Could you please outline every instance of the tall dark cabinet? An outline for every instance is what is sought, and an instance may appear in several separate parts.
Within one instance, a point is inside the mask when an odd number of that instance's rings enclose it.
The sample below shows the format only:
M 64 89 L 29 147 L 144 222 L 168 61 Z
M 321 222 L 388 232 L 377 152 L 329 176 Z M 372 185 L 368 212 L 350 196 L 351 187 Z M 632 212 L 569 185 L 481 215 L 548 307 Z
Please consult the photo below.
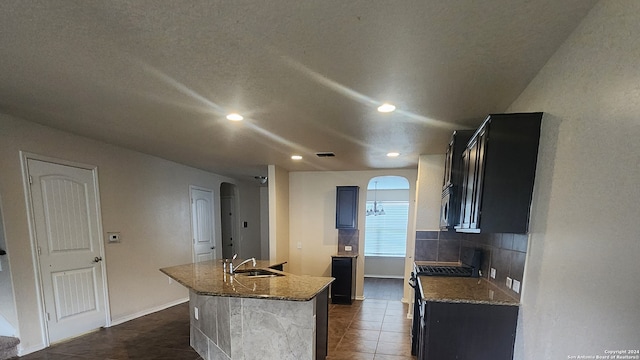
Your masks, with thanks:
M 331 285 L 331 295 L 332 303 L 341 304 L 351 304 L 355 298 L 356 288 L 356 270 L 357 256 L 345 255 L 346 256 L 337 255 L 332 257 L 331 276 L 335 278 L 335 280 Z
M 529 219 L 536 168 L 542 113 L 516 113 L 514 114 L 491 114 L 473 135 L 462 155 L 462 164 L 463 174 L 460 210 L 460 223 L 455 228 L 459 232 L 488 233 L 528 233 Z
M 474 130 L 456 130 L 452 135 L 447 150 L 445 158 L 445 168 L 443 181 L 440 226 L 442 230 L 452 229 L 459 224 L 460 219 L 459 215 L 461 191 L 462 191 L 461 185 L 463 180 L 462 159 L 462 155 L 470 138 L 474 134 Z
M 357 229 L 358 225 L 358 200 L 359 186 L 336 186 L 336 229 Z

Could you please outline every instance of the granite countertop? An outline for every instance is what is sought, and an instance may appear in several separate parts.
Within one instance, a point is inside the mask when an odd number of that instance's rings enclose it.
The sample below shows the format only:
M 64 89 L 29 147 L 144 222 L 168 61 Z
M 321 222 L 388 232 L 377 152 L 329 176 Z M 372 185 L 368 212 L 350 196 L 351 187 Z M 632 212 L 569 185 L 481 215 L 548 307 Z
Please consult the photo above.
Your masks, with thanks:
M 463 303 L 477 304 L 500 305 L 519 306 L 519 300 L 506 293 L 485 279 L 481 278 L 457 277 L 418 276 L 418 281 L 424 300 L 434 302 Z
M 261 298 L 279 300 L 302 301 L 309 301 L 326 288 L 334 279 L 330 277 L 299 276 L 271 269 L 269 271 L 285 275 L 274 277 L 250 277 L 241 274 L 231 275 L 224 272 L 222 260 L 213 260 L 170 267 L 159 269 L 164 273 L 179 283 L 200 295 L 239 297 L 250 298 Z M 257 260 L 256 269 L 265 269 L 283 264 L 285 262 L 272 262 L 265 260 Z M 249 269 L 253 268 L 250 263 L 239 269 Z M 234 263 L 238 264 L 242 261 L 237 259 Z
M 333 257 L 348 258 L 357 258 L 358 256 L 358 254 L 356 253 L 344 253 L 340 252 L 335 255 L 332 255 L 332 259 Z

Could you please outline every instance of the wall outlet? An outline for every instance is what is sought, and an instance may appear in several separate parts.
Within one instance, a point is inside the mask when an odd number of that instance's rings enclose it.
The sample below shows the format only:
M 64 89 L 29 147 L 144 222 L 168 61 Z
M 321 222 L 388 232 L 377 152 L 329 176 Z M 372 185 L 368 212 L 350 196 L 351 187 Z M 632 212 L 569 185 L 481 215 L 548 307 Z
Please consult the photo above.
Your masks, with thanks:
M 521 292 L 520 291 L 520 285 L 521 285 L 520 281 L 514 279 L 513 282 L 512 290 L 517 293 Z
M 302 247 L 302 243 L 301 242 L 297 242 L 297 249 L 301 249 Z
M 352 246 L 350 246 L 346 245 L 345 247 L 345 251 L 352 251 Z
M 120 243 L 121 239 L 121 236 L 119 232 L 111 232 L 107 233 L 108 242 L 111 243 Z
M 195 320 L 199 320 L 199 311 L 198 307 L 194 307 L 194 316 Z
M 506 277 L 506 284 L 507 288 L 511 289 L 512 287 L 512 278 L 508 277 Z
M 490 268 L 490 276 L 493 280 L 494 279 L 496 278 L 496 269 L 494 268 Z

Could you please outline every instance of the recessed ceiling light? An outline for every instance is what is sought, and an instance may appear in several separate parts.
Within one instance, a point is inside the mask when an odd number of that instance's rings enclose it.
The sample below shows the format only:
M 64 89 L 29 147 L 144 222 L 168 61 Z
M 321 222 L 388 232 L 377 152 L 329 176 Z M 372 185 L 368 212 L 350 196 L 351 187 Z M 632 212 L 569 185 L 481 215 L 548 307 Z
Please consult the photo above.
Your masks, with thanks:
M 392 112 L 397 108 L 393 105 L 388 103 L 384 103 L 377 108 L 378 111 L 384 113 Z
M 389 152 L 388 154 L 387 152 L 387 157 L 397 157 L 401 154 L 397 152 Z
M 226 117 L 228 120 L 235 121 L 241 121 L 245 118 L 239 114 L 235 113 L 231 113 L 226 116 Z
M 291 158 L 293 160 L 302 160 L 302 156 L 298 155 L 292 155 Z

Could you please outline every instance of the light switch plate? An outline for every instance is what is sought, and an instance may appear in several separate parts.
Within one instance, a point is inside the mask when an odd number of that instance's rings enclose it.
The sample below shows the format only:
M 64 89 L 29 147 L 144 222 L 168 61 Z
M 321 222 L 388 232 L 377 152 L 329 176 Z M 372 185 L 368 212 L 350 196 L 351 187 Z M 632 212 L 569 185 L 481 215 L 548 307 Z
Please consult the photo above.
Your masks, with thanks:
M 520 291 L 520 281 L 514 279 L 513 282 L 512 290 L 517 293 L 521 292 Z
M 506 284 L 507 288 L 511 289 L 512 287 L 512 278 L 508 277 L 506 277 Z
M 494 268 L 490 268 L 490 277 L 494 279 L 496 278 L 496 269 Z
M 345 247 L 345 251 L 352 251 L 352 246 L 346 245 Z
M 111 232 L 107 233 L 107 238 L 109 243 L 120 243 L 121 239 L 121 236 L 119 232 Z
M 198 307 L 194 307 L 194 316 L 195 320 L 199 320 L 199 311 Z

